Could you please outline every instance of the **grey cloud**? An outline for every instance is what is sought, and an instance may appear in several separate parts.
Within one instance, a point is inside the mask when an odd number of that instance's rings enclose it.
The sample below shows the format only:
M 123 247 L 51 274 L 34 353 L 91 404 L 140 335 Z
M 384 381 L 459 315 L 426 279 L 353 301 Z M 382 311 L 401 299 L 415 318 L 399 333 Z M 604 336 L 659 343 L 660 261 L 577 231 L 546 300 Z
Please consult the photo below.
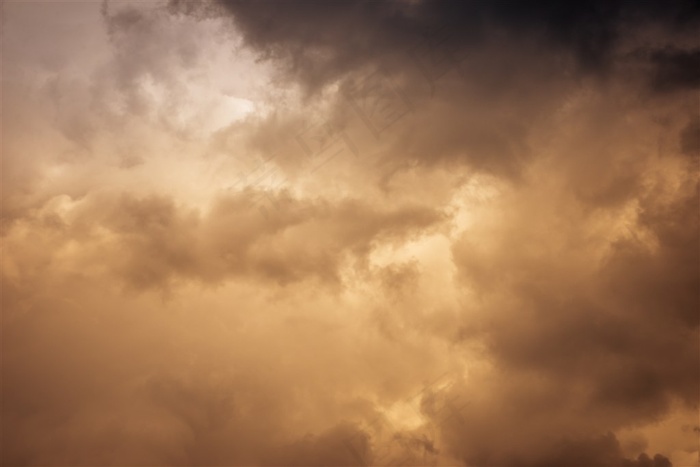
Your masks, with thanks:
M 600 72 L 610 69 L 620 37 L 631 29 L 657 23 L 671 30 L 693 30 L 699 19 L 697 6 L 693 1 L 633 3 L 624 2 L 580 1 L 563 5 L 557 2 L 542 1 L 520 2 L 515 6 L 510 2 L 452 2 L 448 1 L 396 2 L 376 2 L 354 1 L 323 3 L 310 1 L 290 2 L 267 2 L 264 6 L 243 1 L 225 0 L 203 4 L 200 11 L 189 3 L 173 0 L 171 10 L 213 15 L 230 13 L 249 44 L 268 56 L 286 59 L 291 73 L 302 78 L 310 87 L 316 88 L 373 63 L 381 68 L 405 66 L 408 49 L 428 39 L 443 50 L 462 51 L 480 46 L 492 39 L 494 32 L 504 33 L 511 45 L 532 38 L 554 56 L 561 51 L 573 57 L 579 70 Z
M 653 73 L 651 87 L 658 92 L 670 92 L 682 90 L 700 90 L 700 49 L 685 50 L 681 50 L 670 48 L 660 50 L 656 51 L 651 54 L 651 61 L 655 69 Z
M 476 170 L 517 179 L 523 170 L 536 157 L 531 144 L 548 128 L 559 128 L 562 107 L 587 89 L 602 90 L 601 97 L 624 81 L 631 95 L 636 93 L 683 98 L 693 88 L 694 48 L 679 48 L 700 20 L 696 4 L 691 1 L 642 3 L 585 1 L 569 3 L 565 8 L 557 2 L 461 2 L 439 1 L 405 2 L 373 2 L 353 1 L 322 4 L 314 1 L 253 3 L 224 0 L 202 4 L 202 10 L 186 2 L 171 1 L 170 11 L 200 16 L 230 16 L 247 45 L 285 70 L 283 84 L 300 83 L 311 99 L 320 99 L 328 85 L 339 82 L 344 95 L 374 75 L 374 84 L 389 79 L 409 98 L 412 111 L 388 132 L 389 142 L 381 145 L 397 163 L 386 170 L 394 170 L 409 158 L 425 166 L 463 164 Z M 639 180 L 637 171 L 609 178 L 610 186 L 595 193 L 581 193 L 595 204 L 612 198 L 623 199 L 634 190 Z M 593 118 L 610 118 L 627 111 L 613 106 L 621 101 L 611 101 L 608 115 L 598 114 Z M 562 152 L 562 157 L 583 161 L 576 146 Z M 639 98 L 635 111 L 649 112 L 654 104 Z M 360 85 L 360 97 L 380 102 Z M 647 45 L 637 43 L 651 29 Z M 610 164 L 610 159 L 599 157 L 598 164 Z M 388 105 L 387 95 L 379 98 Z
M 681 132 L 679 136 L 681 152 L 688 156 L 698 158 L 700 155 L 700 116 L 693 117 Z

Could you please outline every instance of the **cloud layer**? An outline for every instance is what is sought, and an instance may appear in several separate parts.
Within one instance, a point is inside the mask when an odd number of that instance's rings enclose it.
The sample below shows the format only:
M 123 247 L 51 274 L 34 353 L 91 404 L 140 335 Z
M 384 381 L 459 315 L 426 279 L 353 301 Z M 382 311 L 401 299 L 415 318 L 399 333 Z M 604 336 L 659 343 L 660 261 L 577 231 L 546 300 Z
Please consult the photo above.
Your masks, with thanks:
M 173 2 L 156 3 L 7 4 L 3 5 L 2 456 L 5 465 L 401 465 L 657 467 L 699 465 L 700 323 L 700 207 L 698 203 L 700 147 L 698 10 L 695 2 L 575 2 L 395 2 Z

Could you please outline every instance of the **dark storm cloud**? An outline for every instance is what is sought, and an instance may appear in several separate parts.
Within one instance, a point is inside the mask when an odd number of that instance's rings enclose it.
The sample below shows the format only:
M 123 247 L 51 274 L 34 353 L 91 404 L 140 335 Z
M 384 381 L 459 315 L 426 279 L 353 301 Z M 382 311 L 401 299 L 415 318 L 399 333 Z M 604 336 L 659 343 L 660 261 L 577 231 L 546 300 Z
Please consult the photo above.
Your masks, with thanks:
M 653 89 L 658 92 L 671 92 L 681 90 L 700 90 L 700 49 L 686 50 L 679 50 L 671 48 L 657 51 L 651 54 L 651 61 L 654 67 L 651 84 Z
M 700 115 L 698 115 L 692 118 L 681 132 L 679 138 L 681 152 L 688 156 L 697 158 L 700 157 Z
M 587 1 L 562 3 L 553 1 L 497 2 L 420 1 L 256 2 L 222 0 L 200 4 L 172 0 L 171 11 L 201 16 L 212 15 L 230 17 L 248 46 L 281 67 L 284 83 L 299 83 L 309 96 L 319 97 L 330 83 L 341 83 L 341 93 L 350 104 L 354 98 L 375 101 L 375 107 L 394 105 L 387 90 L 379 97 L 366 90 L 386 89 L 386 80 L 408 97 L 409 113 L 392 128 L 382 149 L 395 161 L 383 170 L 394 170 L 409 158 L 424 166 L 462 164 L 479 171 L 515 178 L 535 156 L 531 139 L 544 129 L 561 125 L 558 114 L 565 103 L 587 88 L 604 89 L 610 82 L 625 81 L 630 89 L 683 97 L 696 83 L 697 41 L 693 32 L 700 24 L 700 9 L 696 1 L 660 2 Z M 634 190 L 639 178 L 634 171 L 609 178 L 609 193 L 582 193 L 592 200 L 623 199 Z M 627 112 L 632 108 L 627 101 L 610 99 L 610 111 Z M 572 159 L 579 149 L 573 146 L 568 152 Z M 596 173 L 592 186 L 602 183 Z M 595 116 L 612 119 L 615 114 Z
M 472 50 L 500 35 L 512 45 L 531 40 L 544 47 L 542 51 L 552 56 L 573 57 L 573 70 L 598 73 L 610 70 L 618 42 L 625 35 L 650 25 L 660 25 L 670 32 L 691 31 L 700 24 L 700 6 L 692 0 L 673 2 L 578 1 L 565 3 L 554 1 L 493 2 L 473 1 L 340 1 L 254 2 L 231 0 L 219 0 L 194 7 L 190 1 L 171 0 L 172 10 L 203 15 L 231 14 L 247 43 L 261 52 L 263 56 L 284 59 L 293 75 L 301 78 L 310 88 L 314 89 L 367 66 L 406 73 L 416 71 L 409 68 L 410 51 L 425 47 L 431 51 L 432 59 L 464 57 Z M 680 74 L 690 73 L 691 62 L 674 64 L 683 70 L 671 70 L 673 81 Z M 659 51 L 653 58 L 655 63 L 666 60 Z M 566 62 L 562 62 L 561 73 L 566 71 Z

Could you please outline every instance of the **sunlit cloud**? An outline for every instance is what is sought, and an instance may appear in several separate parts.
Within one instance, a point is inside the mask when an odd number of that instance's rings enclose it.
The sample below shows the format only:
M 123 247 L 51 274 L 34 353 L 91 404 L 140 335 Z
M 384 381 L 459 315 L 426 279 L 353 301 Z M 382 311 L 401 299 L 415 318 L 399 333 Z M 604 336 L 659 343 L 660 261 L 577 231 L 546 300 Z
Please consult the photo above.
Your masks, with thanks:
M 698 198 L 700 139 L 698 11 L 693 2 L 575 2 L 563 8 L 548 2 L 405 1 L 273 2 L 163 0 L 159 2 L 3 2 L 2 253 L 2 456 L 4 465 L 395 465 L 700 467 L 697 418 L 700 383 L 700 284 Z

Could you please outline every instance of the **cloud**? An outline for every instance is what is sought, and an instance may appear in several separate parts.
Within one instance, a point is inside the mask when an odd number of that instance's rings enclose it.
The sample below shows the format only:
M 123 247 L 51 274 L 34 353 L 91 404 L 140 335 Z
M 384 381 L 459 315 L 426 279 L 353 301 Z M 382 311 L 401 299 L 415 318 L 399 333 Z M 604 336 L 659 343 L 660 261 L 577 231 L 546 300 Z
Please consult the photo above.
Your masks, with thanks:
M 700 76 L 697 71 L 700 60 L 700 50 L 682 50 L 667 49 L 657 51 L 653 53 L 651 59 L 656 68 L 652 81 L 652 87 L 659 92 L 669 92 L 686 89 L 696 89 L 700 88 Z
M 30 4 L 6 4 L 3 81 L 3 463 L 14 465 L 566 465 L 658 467 L 694 463 L 699 384 L 698 217 L 696 60 L 698 15 L 695 3 L 555 2 L 185 2 L 84 5 L 65 11 Z M 71 34 L 73 25 L 86 36 L 79 40 Z
M 461 164 L 480 171 L 517 178 L 533 156 L 532 141 L 550 126 L 559 126 L 563 103 L 577 98 L 583 87 L 598 90 L 627 85 L 630 100 L 635 93 L 665 96 L 675 89 L 679 100 L 694 88 L 692 31 L 700 17 L 692 2 L 663 3 L 577 2 L 563 10 L 556 2 L 527 2 L 514 6 L 508 3 L 420 1 L 416 2 L 337 2 L 319 7 L 317 2 L 259 5 L 235 1 L 206 2 L 199 7 L 173 0 L 169 5 L 170 11 L 199 18 L 228 17 L 246 45 L 280 68 L 279 82 L 285 86 L 300 85 L 308 100 L 324 100 L 328 89 L 338 86 L 344 99 L 336 103 L 360 113 L 361 102 L 373 102 L 374 108 L 365 112 L 377 115 L 379 108 L 410 111 L 388 130 L 390 140 L 381 143 L 393 160 L 416 159 L 424 165 Z M 607 104 L 621 114 L 631 108 L 630 102 L 611 101 Z M 648 112 L 652 103 L 636 102 Z M 635 182 L 631 178 L 621 185 L 632 187 Z M 574 159 L 576 147 L 566 152 Z M 406 98 L 396 98 L 391 88 Z
M 554 57 L 561 52 L 573 58 L 579 70 L 608 70 L 614 58 L 616 46 L 624 34 L 633 34 L 629 29 L 643 28 L 655 23 L 669 30 L 690 31 L 698 22 L 698 10 L 692 1 L 678 2 L 672 5 L 662 2 L 647 2 L 642 5 L 633 5 L 623 2 L 580 1 L 563 8 L 557 2 L 524 2 L 514 6 L 506 2 L 448 2 L 444 1 L 384 2 L 349 1 L 320 6 L 315 2 L 296 2 L 292 4 L 252 5 L 248 2 L 224 0 L 204 3 L 199 7 L 175 0 L 169 4 L 172 11 L 205 16 L 230 14 L 247 43 L 267 56 L 287 60 L 290 72 L 300 77 L 313 87 L 325 84 L 368 65 L 382 63 L 381 68 L 407 64 L 407 50 L 425 41 L 440 54 L 462 54 L 467 50 L 477 49 L 501 34 L 510 45 L 517 48 L 518 42 L 531 39 L 545 48 L 541 51 Z

